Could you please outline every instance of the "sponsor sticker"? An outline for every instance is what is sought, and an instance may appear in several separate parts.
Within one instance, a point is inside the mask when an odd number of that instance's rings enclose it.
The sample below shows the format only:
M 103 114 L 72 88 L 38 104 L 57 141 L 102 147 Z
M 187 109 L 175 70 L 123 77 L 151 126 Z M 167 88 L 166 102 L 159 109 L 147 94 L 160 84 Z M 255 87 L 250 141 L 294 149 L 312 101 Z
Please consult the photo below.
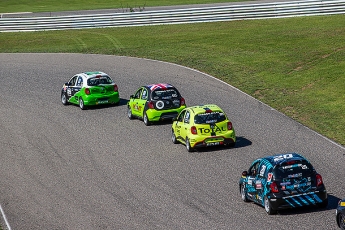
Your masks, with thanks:
M 302 173 L 296 173 L 298 174 L 294 174 L 288 175 L 288 178 L 293 178 L 302 177 Z
M 255 184 L 255 188 L 258 189 L 262 189 L 262 185 L 261 181 L 256 181 Z
M 248 184 L 251 185 L 253 181 L 253 178 L 249 177 L 248 180 Z

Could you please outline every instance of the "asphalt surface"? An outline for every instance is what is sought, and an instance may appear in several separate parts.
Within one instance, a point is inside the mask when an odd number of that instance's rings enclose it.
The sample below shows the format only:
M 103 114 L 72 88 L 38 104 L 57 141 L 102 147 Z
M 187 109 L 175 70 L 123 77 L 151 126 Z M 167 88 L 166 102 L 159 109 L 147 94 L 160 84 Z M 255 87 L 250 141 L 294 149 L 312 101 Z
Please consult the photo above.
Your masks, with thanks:
M 103 55 L 67 54 L 2 54 L 0 56 L 0 111 L 0 141 L 1 145 L 0 182 L 0 204 L 12 229 L 93 229 L 279 229 L 336 229 L 335 210 L 338 200 L 345 197 L 344 172 L 344 148 L 236 89 L 203 73 L 177 65 L 144 59 Z M 170 139 L 170 123 L 161 123 L 147 127 L 139 120 L 129 120 L 126 115 L 126 101 L 141 84 L 167 82 L 177 86 L 189 105 L 215 103 L 224 109 L 232 121 L 237 132 L 238 144 L 234 149 L 215 148 L 189 153 L 183 144 L 174 145 Z M 242 171 L 247 170 L 253 160 L 263 156 L 291 151 L 298 152 L 307 157 L 322 176 L 329 193 L 329 205 L 326 210 L 314 208 L 281 211 L 278 215 L 268 216 L 263 208 L 252 203 L 245 203 L 241 200 L 238 188 L 238 182 Z M 120 106 L 95 108 L 83 111 L 76 105 L 63 106 L 60 101 L 60 91 L 63 84 L 77 72 L 100 70 L 109 74 L 118 83 L 121 100 Z

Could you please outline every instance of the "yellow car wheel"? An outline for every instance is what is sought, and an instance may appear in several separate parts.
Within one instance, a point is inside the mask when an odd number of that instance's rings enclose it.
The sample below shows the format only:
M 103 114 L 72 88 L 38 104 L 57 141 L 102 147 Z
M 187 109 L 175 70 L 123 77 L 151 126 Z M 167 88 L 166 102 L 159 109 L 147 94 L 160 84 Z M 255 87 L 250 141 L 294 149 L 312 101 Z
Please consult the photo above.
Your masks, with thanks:
M 195 149 L 191 147 L 189 141 L 188 137 L 186 137 L 186 147 L 188 152 L 193 152 L 194 150 Z

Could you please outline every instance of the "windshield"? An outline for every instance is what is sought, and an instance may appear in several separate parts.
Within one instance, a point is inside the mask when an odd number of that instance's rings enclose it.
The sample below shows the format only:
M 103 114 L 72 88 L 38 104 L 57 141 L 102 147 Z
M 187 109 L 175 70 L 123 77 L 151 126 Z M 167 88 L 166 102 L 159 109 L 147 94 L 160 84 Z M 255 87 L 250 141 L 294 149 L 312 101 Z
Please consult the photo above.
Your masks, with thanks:
M 112 84 L 113 82 L 111 78 L 107 76 L 100 76 L 102 77 L 97 77 L 89 78 L 87 81 L 88 85 L 91 86 L 95 86 L 101 84 Z
M 165 100 L 177 98 L 179 95 L 179 94 L 176 89 L 168 89 L 164 90 L 156 90 L 152 92 L 152 98 L 155 100 Z
M 195 124 L 208 124 L 221 122 L 227 119 L 224 113 L 222 112 L 211 112 L 209 113 L 205 113 L 197 114 L 195 117 Z
M 314 170 L 311 164 L 305 161 L 300 161 L 291 163 L 287 162 L 287 164 L 280 165 L 274 168 L 273 170 L 274 176 L 275 174 L 275 179 L 294 178 L 306 177 L 311 175 L 314 171 Z

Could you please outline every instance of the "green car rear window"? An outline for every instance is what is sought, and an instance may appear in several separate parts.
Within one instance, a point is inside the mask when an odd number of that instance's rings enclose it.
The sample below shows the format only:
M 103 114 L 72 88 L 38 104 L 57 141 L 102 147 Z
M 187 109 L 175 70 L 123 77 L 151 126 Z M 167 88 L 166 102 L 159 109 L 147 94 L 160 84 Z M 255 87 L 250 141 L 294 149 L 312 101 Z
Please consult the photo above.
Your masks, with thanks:
M 90 86 L 96 86 L 102 84 L 112 84 L 113 82 L 111 78 L 107 76 L 104 76 L 100 77 L 96 77 L 90 78 L 87 80 L 87 84 Z
M 201 113 L 196 115 L 194 120 L 195 124 L 208 124 L 221 122 L 227 119 L 224 113 L 222 112 L 213 112 L 209 113 Z

